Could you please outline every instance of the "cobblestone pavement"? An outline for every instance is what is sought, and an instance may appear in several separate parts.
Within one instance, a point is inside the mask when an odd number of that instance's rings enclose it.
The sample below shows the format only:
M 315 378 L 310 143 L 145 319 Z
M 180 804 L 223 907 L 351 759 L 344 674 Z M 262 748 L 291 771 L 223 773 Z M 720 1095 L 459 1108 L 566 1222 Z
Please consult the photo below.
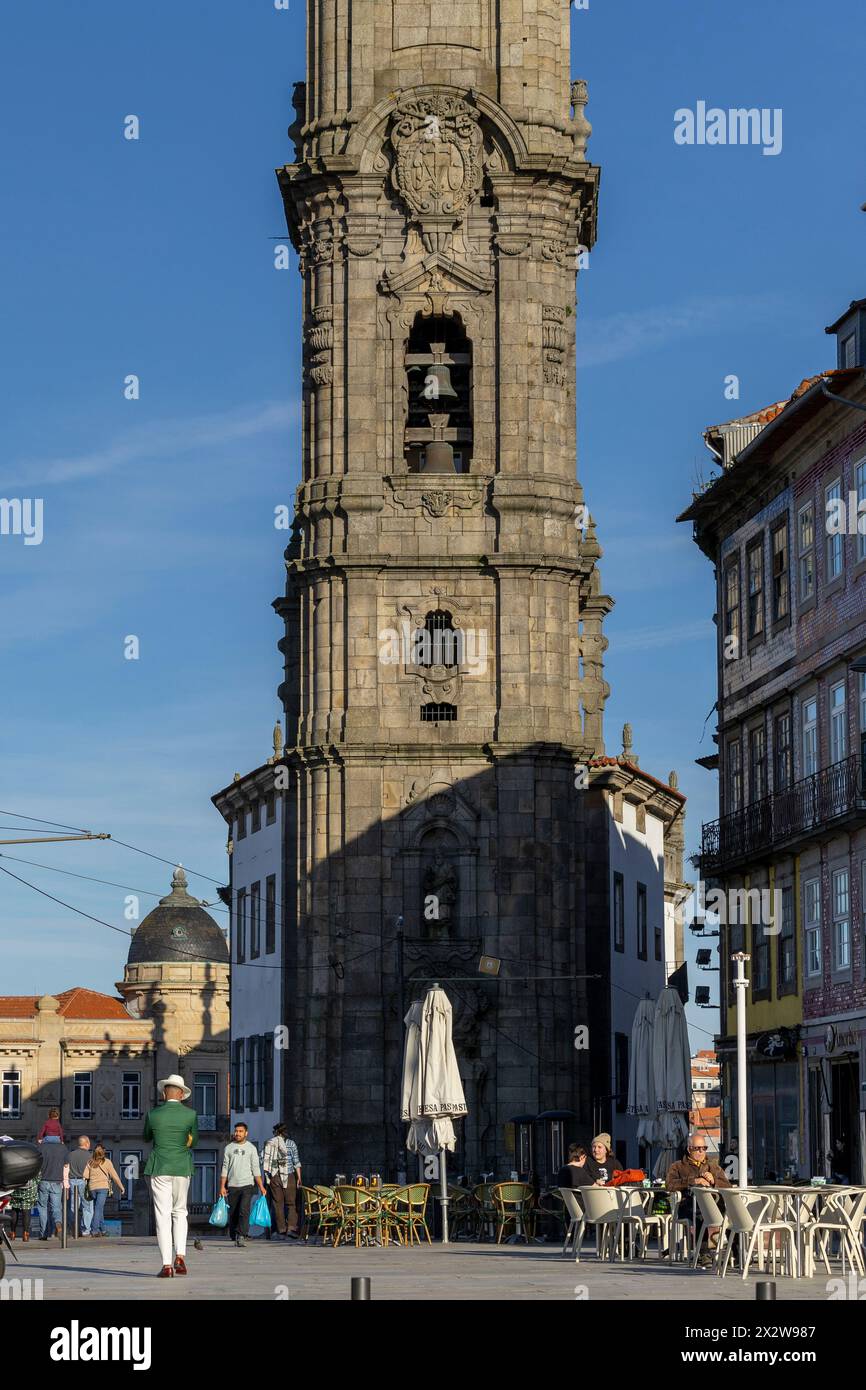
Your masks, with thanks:
M 189 1277 L 158 1281 L 159 1256 L 155 1240 L 133 1238 L 85 1239 L 63 1251 L 58 1242 L 14 1244 L 21 1264 L 7 1259 L 6 1278 L 41 1280 L 43 1299 L 74 1299 L 83 1295 L 108 1300 L 172 1300 L 194 1298 L 236 1300 L 348 1300 L 352 1275 L 371 1277 L 373 1298 L 383 1300 L 706 1300 L 723 1301 L 754 1300 L 756 1279 L 772 1276 L 751 1274 L 745 1282 L 733 1271 L 722 1281 L 712 1273 L 672 1267 L 648 1257 L 646 1263 L 600 1264 L 591 1253 L 578 1263 L 561 1257 L 559 1247 L 460 1243 L 446 1247 L 333 1248 L 256 1239 L 239 1250 L 224 1237 L 203 1236 L 203 1250 L 188 1249 Z M 832 1277 L 841 1281 L 829 1289 L 825 1271 L 809 1281 L 776 1280 L 778 1300 L 826 1300 L 842 1283 L 837 1265 Z

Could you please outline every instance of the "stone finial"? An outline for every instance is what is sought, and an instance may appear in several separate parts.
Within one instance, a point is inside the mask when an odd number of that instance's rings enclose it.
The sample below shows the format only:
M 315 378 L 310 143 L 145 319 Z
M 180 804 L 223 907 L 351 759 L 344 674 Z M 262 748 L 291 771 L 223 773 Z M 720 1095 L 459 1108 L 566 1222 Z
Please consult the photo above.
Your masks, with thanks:
M 621 760 L 637 765 L 638 761 L 637 755 L 634 752 L 632 743 L 633 733 L 632 727 L 630 723 L 626 722 L 623 727 L 622 736 L 623 746 L 621 756 Z
M 580 160 L 585 158 L 588 140 L 592 132 L 592 127 L 584 114 L 584 109 L 588 101 L 588 86 L 586 80 L 578 79 L 571 83 L 571 103 L 574 110 L 573 125 L 575 153 Z
M 38 1012 L 57 1013 L 61 1007 L 58 999 L 50 994 L 46 994 L 36 1001 L 36 1008 Z
M 602 551 L 597 538 L 596 525 L 594 520 L 590 514 L 587 520 L 581 550 L 582 554 L 597 560 L 602 557 Z
M 166 905 L 170 906 L 187 905 L 198 902 L 188 892 L 188 881 L 182 865 L 178 864 L 173 873 L 171 883 L 171 892 L 165 897 L 159 900 L 160 906 Z
M 236 771 L 233 775 L 233 782 L 237 782 L 241 780 L 241 774 Z
M 671 770 L 669 774 L 669 786 L 676 791 L 678 788 L 678 775 L 675 770 Z
M 273 735 L 273 747 L 274 757 L 278 759 L 282 756 L 283 744 L 283 735 L 280 723 L 278 719 L 274 726 Z

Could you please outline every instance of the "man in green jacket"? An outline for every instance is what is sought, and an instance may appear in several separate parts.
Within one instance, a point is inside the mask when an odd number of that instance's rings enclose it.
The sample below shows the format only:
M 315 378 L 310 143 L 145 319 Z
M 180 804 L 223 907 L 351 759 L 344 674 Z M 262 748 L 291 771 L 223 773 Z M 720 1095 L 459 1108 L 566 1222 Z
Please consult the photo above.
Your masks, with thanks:
M 187 1205 L 189 1184 L 193 1171 L 192 1149 L 198 1141 L 197 1117 L 194 1110 L 182 1103 L 192 1094 L 179 1075 L 173 1074 L 157 1083 L 157 1094 L 162 1093 L 165 1102 L 148 1112 L 145 1120 L 144 1139 L 154 1143 L 143 1172 L 149 1180 L 154 1208 L 157 1236 L 162 1263 L 159 1277 L 164 1278 L 188 1274 L 185 1259 L 188 1224 Z

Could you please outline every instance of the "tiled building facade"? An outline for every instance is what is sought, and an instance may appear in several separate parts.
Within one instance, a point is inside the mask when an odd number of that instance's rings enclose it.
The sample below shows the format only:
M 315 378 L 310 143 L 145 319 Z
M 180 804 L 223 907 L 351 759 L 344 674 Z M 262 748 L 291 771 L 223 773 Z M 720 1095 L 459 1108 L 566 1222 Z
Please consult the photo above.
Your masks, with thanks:
M 866 662 L 866 420 L 865 416 L 863 302 L 859 300 L 829 329 L 837 339 L 837 368 L 802 383 L 792 398 L 756 415 L 706 432 L 723 470 L 681 518 L 694 521 L 696 540 L 717 568 L 719 821 L 704 827 L 701 860 L 703 879 L 731 890 L 768 890 L 774 894 L 772 921 L 756 921 L 754 901 L 744 922 L 734 910 L 722 928 L 722 1019 L 719 1055 L 724 1068 L 727 1139 L 736 1113 L 732 1065 L 734 1022 L 729 956 L 736 949 L 749 952 L 750 1144 L 757 1179 L 769 1173 L 835 1173 L 857 1182 L 863 1179 L 866 1097 L 866 791 Z

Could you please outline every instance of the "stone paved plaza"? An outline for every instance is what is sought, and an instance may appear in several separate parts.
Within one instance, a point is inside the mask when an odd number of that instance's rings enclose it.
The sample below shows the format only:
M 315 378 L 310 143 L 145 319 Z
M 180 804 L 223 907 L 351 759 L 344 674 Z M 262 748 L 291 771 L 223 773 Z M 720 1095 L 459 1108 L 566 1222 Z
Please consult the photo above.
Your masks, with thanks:
M 15 1248 L 22 1263 L 7 1262 L 7 1277 L 43 1279 L 43 1299 L 73 1300 L 83 1296 L 100 1300 L 278 1299 L 348 1300 L 352 1275 L 370 1276 L 374 1300 L 551 1300 L 600 1299 L 754 1301 L 756 1275 L 744 1282 L 734 1273 L 722 1281 L 709 1272 L 670 1268 L 649 1258 L 645 1264 L 600 1264 L 592 1253 L 579 1262 L 562 1258 L 558 1247 L 461 1243 L 447 1247 L 339 1249 L 252 1240 L 241 1251 L 221 1237 L 204 1237 L 202 1250 L 188 1251 L 189 1278 L 164 1281 L 155 1278 L 159 1263 L 156 1241 L 132 1238 L 86 1241 L 63 1252 L 57 1241 Z M 824 1272 L 811 1281 L 776 1280 L 778 1300 L 828 1299 L 827 1278 Z

